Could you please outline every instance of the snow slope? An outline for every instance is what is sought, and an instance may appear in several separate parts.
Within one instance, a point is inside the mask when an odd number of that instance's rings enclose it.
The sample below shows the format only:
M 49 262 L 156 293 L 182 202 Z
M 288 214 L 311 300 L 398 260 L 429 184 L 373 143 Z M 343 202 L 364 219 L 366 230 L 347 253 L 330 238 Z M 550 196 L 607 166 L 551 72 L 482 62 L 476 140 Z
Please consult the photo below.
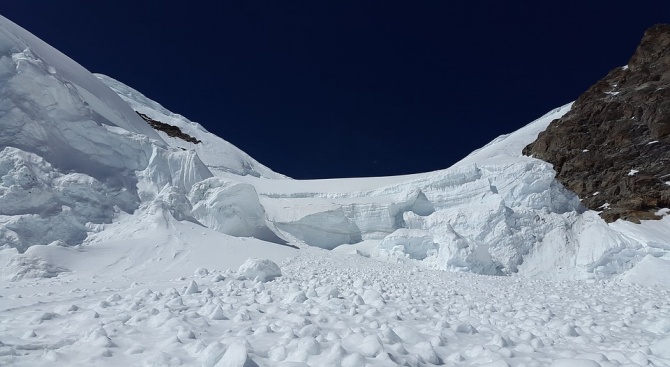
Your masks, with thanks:
M 107 76 L 100 74 L 95 74 L 97 78 L 108 86 L 122 98 L 132 109 L 158 121 L 177 127 L 185 133 L 201 141 L 198 145 L 176 138 L 170 137 L 162 132 L 158 132 L 161 136 L 165 140 L 172 146 L 195 151 L 205 164 L 213 173 L 226 172 L 238 175 L 247 175 L 277 179 L 282 179 L 286 177 L 273 171 L 261 164 L 233 145 L 217 136 L 208 132 L 199 124 L 191 121 L 180 115 L 169 111 L 156 102 L 149 99 L 139 92 L 130 87 Z

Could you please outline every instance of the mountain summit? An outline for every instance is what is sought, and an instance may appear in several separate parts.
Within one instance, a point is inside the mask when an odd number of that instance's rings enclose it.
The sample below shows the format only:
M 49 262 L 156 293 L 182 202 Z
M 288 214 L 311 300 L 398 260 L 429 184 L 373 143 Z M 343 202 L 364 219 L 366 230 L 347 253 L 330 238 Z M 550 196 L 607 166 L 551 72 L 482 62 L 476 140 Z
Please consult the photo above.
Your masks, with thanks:
M 611 222 L 620 218 L 636 222 L 646 219 L 661 219 L 656 213 L 661 209 L 670 207 L 670 25 L 662 24 L 653 27 L 646 31 L 639 46 L 626 66 L 614 69 L 578 98 L 569 113 L 552 122 L 544 132 L 540 133 L 537 140 L 524 148 L 524 153 L 551 163 L 556 171 L 558 181 L 577 194 L 587 208 L 599 211 L 606 221 Z

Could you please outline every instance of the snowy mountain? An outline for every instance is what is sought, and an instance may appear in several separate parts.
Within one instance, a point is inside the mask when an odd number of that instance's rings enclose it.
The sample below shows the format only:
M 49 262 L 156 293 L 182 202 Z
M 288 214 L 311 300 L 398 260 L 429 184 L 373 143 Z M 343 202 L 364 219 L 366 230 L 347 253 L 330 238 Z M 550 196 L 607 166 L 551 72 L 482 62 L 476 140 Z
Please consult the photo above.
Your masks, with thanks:
M 3 76 L 2 155 L 3 169 L 1 242 L 10 254 L 15 248 L 20 254 L 35 245 L 79 246 L 106 241 L 113 227 L 118 235 L 125 220 L 155 226 L 149 217 L 161 212 L 160 223 L 195 223 L 224 234 L 301 247 L 311 246 L 401 261 L 418 261 L 431 268 L 497 275 L 517 273 L 531 277 L 605 278 L 627 272 L 648 254 L 663 260 L 669 231 L 668 219 L 635 225 L 623 222 L 607 224 L 581 205 L 578 198 L 557 182 L 550 164 L 520 154 L 548 124 L 570 110 L 570 105 L 560 107 L 510 135 L 500 137 L 448 169 L 428 173 L 395 177 L 301 181 L 291 180 L 270 170 L 224 140 L 206 131 L 202 126 L 168 110 L 123 83 L 102 75 L 96 76 L 19 27 L 6 20 L 2 23 Z M 150 127 L 142 118 L 179 130 L 193 140 L 174 137 Z
M 658 255 L 655 244 L 664 242 L 668 233 L 667 224 L 646 223 L 653 231 L 643 226 L 629 226 L 625 223 L 606 224 L 580 206 L 579 200 L 554 180 L 555 174 L 550 165 L 542 161 L 522 156 L 520 151 L 554 120 L 569 110 L 570 106 L 560 107 L 514 133 L 500 138 L 446 170 L 400 177 L 300 181 L 288 180 L 270 171 L 221 139 L 206 132 L 202 127 L 168 111 L 125 85 L 104 76 L 97 76 L 118 93 L 134 109 L 155 119 L 175 126 L 202 141 L 199 145 L 162 135 L 174 147 L 194 149 L 216 176 L 197 185 L 199 190 L 191 190 L 188 201 L 193 208 L 180 216 L 191 215 L 208 227 L 238 236 L 255 236 L 252 229 L 235 229 L 230 216 L 221 212 L 233 206 L 243 209 L 238 216 L 255 228 L 268 228 L 281 239 L 292 244 L 313 246 L 398 260 L 420 260 L 431 268 L 465 271 L 487 274 L 506 274 L 518 272 L 530 276 L 581 278 L 609 277 L 628 270 L 649 253 Z M 232 185 L 245 189 L 246 195 L 230 192 L 227 188 Z
M 558 182 L 551 164 L 521 153 L 553 121 L 569 112 L 572 105 L 561 106 L 513 133 L 498 138 L 447 169 L 407 176 L 299 181 L 274 172 L 229 143 L 120 82 L 103 75 L 95 75 L 7 19 L 0 18 L 0 223 L 1 305 L 0 332 L 0 364 L 38 365 L 35 350 L 44 350 L 45 365 L 133 364 L 164 365 L 298 365 L 477 365 L 504 366 L 541 361 L 557 366 L 603 366 L 629 363 L 662 365 L 668 361 L 668 292 L 670 217 L 654 221 L 607 223 Z M 616 359 L 614 354 L 590 356 L 565 350 L 600 351 L 624 344 L 627 351 L 640 352 Z M 590 308 L 625 315 L 621 325 L 602 331 L 597 325 L 615 322 L 609 315 L 580 312 Z M 498 292 L 500 286 L 519 289 L 522 281 L 534 292 L 520 294 L 520 302 Z M 658 332 L 633 346 L 626 326 L 641 333 L 652 325 Z M 150 339 L 153 327 L 164 340 L 133 344 L 127 335 L 138 334 Z M 283 264 L 279 269 L 271 262 L 244 262 L 254 256 Z M 168 288 L 165 292 L 135 289 L 140 285 Z M 44 298 L 53 310 L 45 311 L 33 301 Z M 621 304 L 616 296 L 624 291 L 635 297 Z M 638 315 L 640 310 L 654 310 L 649 318 Z M 94 302 L 84 313 L 78 304 Z M 146 121 L 165 128 L 156 132 Z M 656 286 L 657 291 L 629 284 Z M 470 273 L 505 277 L 478 277 Z M 76 352 L 94 346 L 91 353 Z
M 579 195 L 585 207 L 601 211 L 601 217 L 609 222 L 621 219 L 637 222 L 644 220 L 661 218 L 656 212 L 670 206 L 670 185 L 668 179 L 667 163 L 670 159 L 670 25 L 658 24 L 646 31 L 638 47 L 625 67 L 617 67 L 582 94 L 575 102 L 571 111 L 550 126 L 530 145 L 525 149 L 525 153 L 552 163 L 557 173 L 556 179 Z

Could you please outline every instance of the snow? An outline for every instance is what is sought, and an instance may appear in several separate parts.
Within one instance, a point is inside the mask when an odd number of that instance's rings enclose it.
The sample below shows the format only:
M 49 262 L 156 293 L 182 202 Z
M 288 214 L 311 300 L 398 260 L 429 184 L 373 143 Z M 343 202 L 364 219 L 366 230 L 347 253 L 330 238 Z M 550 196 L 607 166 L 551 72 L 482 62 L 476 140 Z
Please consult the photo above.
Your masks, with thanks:
M 83 115 L 94 112 L 100 115 L 96 122 L 112 126 L 118 126 L 129 131 L 142 134 L 154 139 L 159 139 L 156 133 L 143 121 L 114 93 L 84 68 L 68 57 L 4 17 L 0 16 L 0 49 L 2 68 L 2 80 L 14 88 L 10 91 L 28 99 L 22 101 L 23 105 L 15 105 L 19 109 L 25 109 L 31 100 L 47 108 L 49 115 L 65 116 L 59 114 L 71 114 L 72 105 L 58 106 L 64 103 L 86 103 L 78 112 Z M 58 91 L 64 91 L 63 95 L 53 95 Z M 47 103 L 57 101 L 56 105 Z
M 670 289 L 670 259 L 657 258 L 651 255 L 647 255 L 629 271 L 622 277 L 622 280 L 629 283 L 642 285 L 650 287 L 656 287 Z
M 0 18 L 0 233 L 0 365 L 31 366 L 201 365 L 206 366 L 413 366 L 436 365 L 479 366 L 669 366 L 670 324 L 670 215 L 655 221 L 605 223 L 597 214 L 582 207 L 577 197 L 557 183 L 552 165 L 520 153 L 550 122 L 570 110 L 570 104 L 556 109 L 511 134 L 501 136 L 447 169 L 405 176 L 298 181 L 274 172 L 200 125 L 170 111 L 122 83 L 102 75 L 96 76 L 8 20 Z M 194 144 L 153 131 L 134 111 L 177 127 L 202 142 Z
M 177 127 L 183 132 L 201 141 L 198 145 L 176 138 L 170 137 L 159 130 L 158 134 L 169 144 L 175 147 L 195 151 L 209 169 L 214 173 L 231 173 L 235 175 L 247 175 L 277 179 L 285 179 L 286 177 L 273 171 L 261 164 L 232 144 L 206 131 L 200 124 L 193 122 L 178 114 L 172 113 L 156 102 L 149 99 L 139 92 L 108 76 L 100 74 L 94 74 L 98 79 L 119 95 L 132 109 L 158 121 Z
M 282 276 L 268 282 L 231 276 L 222 281 L 206 276 L 124 278 L 89 278 L 83 283 L 73 271 L 32 285 L 21 282 L 5 283 L 0 292 L 1 329 L 0 365 L 31 366 L 60 364 L 108 366 L 127 365 L 222 365 L 249 366 L 305 365 L 309 366 L 356 365 L 388 366 L 403 365 L 489 365 L 584 366 L 667 365 L 670 361 L 666 346 L 670 337 L 668 328 L 650 327 L 670 318 L 670 291 L 630 285 L 615 281 L 592 282 L 545 280 L 528 281 L 519 277 L 491 277 L 426 269 L 402 262 L 391 267 L 377 260 L 309 247 L 281 265 Z M 195 281 L 200 292 L 191 291 Z
M 426 258 L 430 250 L 437 251 L 437 246 L 433 241 L 432 236 L 425 230 L 400 228 L 387 236 L 379 243 L 378 248 L 382 249 L 391 250 L 400 245 L 400 251 L 406 254 L 413 259 L 422 260 Z
M 251 279 L 257 279 L 262 282 L 267 282 L 281 276 L 281 271 L 278 265 L 270 260 L 266 259 L 250 258 L 242 264 L 238 270 L 238 275 L 244 278 Z

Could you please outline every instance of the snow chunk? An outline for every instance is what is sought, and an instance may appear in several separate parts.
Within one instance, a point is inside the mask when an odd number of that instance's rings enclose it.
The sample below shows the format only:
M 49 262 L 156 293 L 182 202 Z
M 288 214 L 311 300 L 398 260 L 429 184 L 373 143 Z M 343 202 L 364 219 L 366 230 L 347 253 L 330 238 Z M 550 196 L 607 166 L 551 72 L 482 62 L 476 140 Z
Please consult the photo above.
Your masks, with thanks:
M 198 284 L 194 281 L 196 280 L 192 280 L 190 284 L 186 289 L 184 293 L 185 294 L 191 294 L 198 293 L 200 292 L 198 286 Z
M 250 258 L 240 266 L 238 270 L 238 275 L 245 278 L 250 279 L 258 278 L 262 282 L 270 281 L 282 275 L 278 265 L 270 260 L 266 259 Z
M 254 237 L 271 242 L 279 242 L 278 238 L 267 226 L 265 222 L 265 212 L 259 201 L 258 194 L 252 185 L 237 182 L 216 177 L 212 177 L 194 184 L 188 196 L 193 207 L 191 213 L 199 221 L 205 225 L 220 232 L 235 236 Z
M 377 308 L 381 308 L 385 305 L 385 301 L 380 293 L 373 289 L 368 289 L 363 293 L 362 298 L 364 300 L 365 304 L 370 305 Z
M 397 246 L 401 246 L 406 254 L 411 258 L 420 260 L 425 259 L 428 255 L 429 251 L 437 249 L 437 245 L 433 241 L 432 235 L 426 231 L 418 229 L 413 229 L 401 228 L 388 235 L 379 243 L 378 248 L 386 250 L 391 250 Z

